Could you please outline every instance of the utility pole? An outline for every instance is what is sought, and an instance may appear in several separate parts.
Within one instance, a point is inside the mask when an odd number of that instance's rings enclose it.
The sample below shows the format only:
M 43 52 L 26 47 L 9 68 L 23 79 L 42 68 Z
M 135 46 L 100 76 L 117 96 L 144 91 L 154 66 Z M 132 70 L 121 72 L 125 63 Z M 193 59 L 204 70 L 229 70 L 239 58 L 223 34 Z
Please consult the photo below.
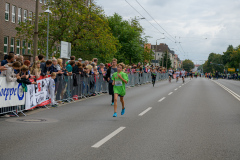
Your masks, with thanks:
M 34 37 L 34 43 L 33 41 L 34 45 L 33 43 L 34 47 L 33 60 L 35 60 L 36 55 L 37 57 L 38 47 L 38 17 L 39 17 L 38 13 L 39 15 L 38 10 L 39 0 L 36 0 L 35 16 L 35 22 Z

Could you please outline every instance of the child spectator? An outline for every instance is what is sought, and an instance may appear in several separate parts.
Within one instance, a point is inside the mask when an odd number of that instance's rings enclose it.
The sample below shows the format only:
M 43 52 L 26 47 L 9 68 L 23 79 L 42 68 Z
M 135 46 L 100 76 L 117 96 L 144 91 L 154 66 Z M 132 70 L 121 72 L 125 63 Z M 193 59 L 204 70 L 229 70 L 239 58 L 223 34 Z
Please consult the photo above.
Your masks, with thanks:
M 56 72 L 53 72 L 52 71 L 51 76 L 49 84 L 49 90 L 51 102 L 51 106 L 53 107 L 57 107 L 58 106 L 55 100 L 55 81 L 54 81 L 56 78 Z
M 31 69 L 31 74 L 34 75 L 35 75 L 36 79 L 40 78 L 41 73 L 40 62 L 41 61 L 38 61 L 34 62 L 34 63 Z
M 23 83 L 27 85 L 30 84 L 38 84 L 36 82 L 32 82 L 28 79 L 30 78 L 29 69 L 26 65 L 23 65 L 21 69 L 21 71 L 19 75 L 21 78 L 20 78 L 16 81 L 19 83 Z

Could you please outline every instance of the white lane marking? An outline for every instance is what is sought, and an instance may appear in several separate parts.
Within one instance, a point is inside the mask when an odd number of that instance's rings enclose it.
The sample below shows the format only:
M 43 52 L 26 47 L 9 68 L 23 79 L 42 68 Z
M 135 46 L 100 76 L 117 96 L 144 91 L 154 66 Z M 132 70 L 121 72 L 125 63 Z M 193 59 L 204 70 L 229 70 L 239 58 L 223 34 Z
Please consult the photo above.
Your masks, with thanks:
M 152 109 L 152 107 L 147 108 L 146 110 L 139 114 L 139 116 L 142 116 Z
M 126 128 L 127 127 L 121 127 L 119 128 L 104 138 L 92 146 L 92 148 L 98 148 L 108 141 L 116 135 Z
M 212 80 L 212 81 L 220 86 L 225 90 L 227 91 L 238 100 L 240 101 L 240 95 L 239 95 L 231 90 L 220 83 Z
M 179 89 L 177 88 L 176 88 L 175 91 Z
M 159 102 L 163 101 L 166 97 L 164 97 L 157 102 Z
M 167 95 L 169 95 L 173 94 L 173 92 L 171 92 Z
M 178 87 L 181 88 L 181 86 Z

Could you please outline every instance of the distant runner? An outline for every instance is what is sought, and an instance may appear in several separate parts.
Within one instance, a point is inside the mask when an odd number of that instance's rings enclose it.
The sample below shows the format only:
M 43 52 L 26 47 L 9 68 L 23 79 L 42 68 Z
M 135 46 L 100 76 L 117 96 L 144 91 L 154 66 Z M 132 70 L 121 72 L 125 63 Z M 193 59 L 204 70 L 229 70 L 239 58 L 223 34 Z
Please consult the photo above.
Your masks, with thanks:
M 181 72 L 181 74 L 183 82 L 184 84 L 185 80 L 184 79 L 186 71 L 183 69 Z

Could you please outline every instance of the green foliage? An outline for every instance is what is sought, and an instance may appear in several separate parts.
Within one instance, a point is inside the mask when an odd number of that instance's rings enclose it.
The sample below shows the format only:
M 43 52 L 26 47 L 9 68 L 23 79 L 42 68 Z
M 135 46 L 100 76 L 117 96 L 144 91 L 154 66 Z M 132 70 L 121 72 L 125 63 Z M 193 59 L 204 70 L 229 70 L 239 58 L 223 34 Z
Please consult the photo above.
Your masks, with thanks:
M 191 60 L 187 59 L 183 61 L 183 69 L 187 71 L 187 72 L 191 72 L 189 71 L 195 67 L 195 66 L 193 62 Z
M 103 13 L 102 9 L 98 7 L 93 3 L 88 7 L 86 7 L 84 1 L 74 0 L 55 0 L 55 2 L 51 2 L 48 4 L 52 7 L 50 9 L 52 12 L 49 17 L 49 53 L 55 52 L 59 55 L 59 47 L 61 41 L 66 41 L 72 43 L 72 55 L 84 58 L 91 59 L 94 57 L 99 58 L 103 62 L 112 59 L 117 51 L 118 45 L 118 41 L 112 34 L 109 27 L 107 19 Z M 47 20 L 47 13 L 41 13 L 39 19 L 39 53 L 46 54 Z M 22 39 L 25 39 L 31 43 L 32 43 L 33 39 L 34 30 L 34 24 L 26 23 L 21 23 L 19 27 L 16 28 L 17 32 L 17 36 Z M 47 10 L 47 6 L 43 6 L 43 10 Z
M 136 19 L 133 19 L 129 22 L 125 20 L 119 15 L 116 13 L 112 16 L 108 17 L 108 20 L 109 26 L 114 37 L 117 38 L 120 44 L 117 48 L 118 50 L 115 55 L 119 62 L 123 62 L 127 64 L 137 63 L 138 62 L 142 62 L 145 60 L 150 60 L 153 56 L 151 51 L 149 52 L 144 49 L 144 44 L 147 43 L 147 40 L 142 38 L 143 30 L 143 29 L 139 23 Z
M 167 60 L 167 68 L 169 68 L 171 67 L 172 63 L 171 59 L 170 58 L 170 52 L 169 54 L 167 50 L 162 56 L 163 58 L 160 59 L 159 64 L 161 67 L 162 65 L 162 59 L 163 61 L 163 67 L 165 67 L 166 69 L 166 58 Z

